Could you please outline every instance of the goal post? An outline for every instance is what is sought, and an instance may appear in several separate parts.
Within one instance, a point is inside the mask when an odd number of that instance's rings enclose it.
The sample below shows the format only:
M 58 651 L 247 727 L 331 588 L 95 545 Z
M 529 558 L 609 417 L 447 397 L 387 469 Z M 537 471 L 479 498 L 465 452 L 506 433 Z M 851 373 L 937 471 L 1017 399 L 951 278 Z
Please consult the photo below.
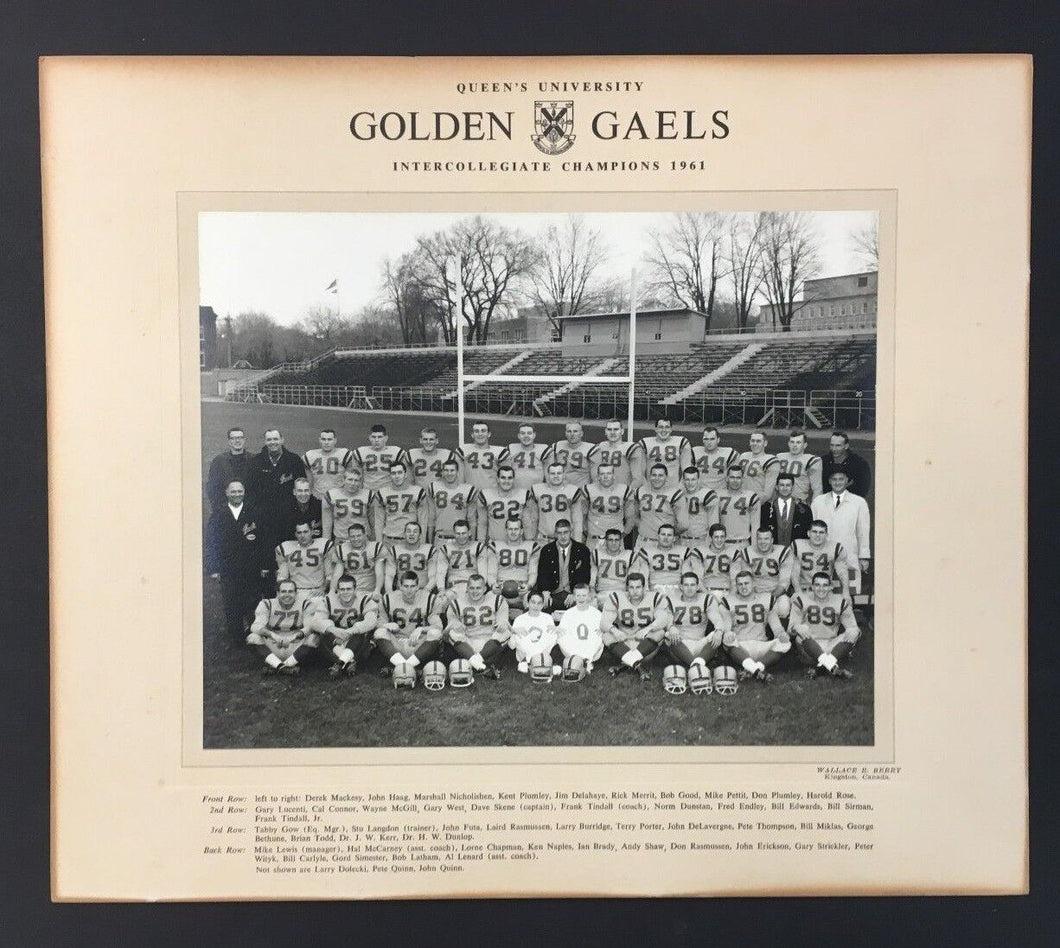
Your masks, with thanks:
M 630 273 L 628 349 L 628 359 L 626 375 L 535 375 L 495 373 L 491 374 L 465 373 L 464 367 L 465 329 L 463 322 L 464 287 L 458 261 L 451 261 L 452 277 L 456 292 L 455 323 L 457 358 L 457 389 L 458 443 L 464 443 L 471 439 L 465 437 L 465 387 L 468 382 L 484 383 L 493 382 L 532 383 L 548 383 L 560 386 L 571 383 L 628 384 L 628 389 L 626 437 L 632 441 L 633 433 L 635 398 L 634 393 L 634 375 L 636 339 L 637 287 L 635 267 Z

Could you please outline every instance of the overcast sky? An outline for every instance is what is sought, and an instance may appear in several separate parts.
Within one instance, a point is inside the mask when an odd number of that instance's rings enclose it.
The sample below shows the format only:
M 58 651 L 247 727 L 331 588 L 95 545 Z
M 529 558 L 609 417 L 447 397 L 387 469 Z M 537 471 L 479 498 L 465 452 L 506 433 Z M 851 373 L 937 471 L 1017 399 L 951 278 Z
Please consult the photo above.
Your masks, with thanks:
M 333 280 L 338 280 L 338 303 L 343 314 L 353 314 L 365 306 L 382 301 L 380 270 L 385 257 L 396 258 L 411 249 L 417 236 L 445 228 L 467 214 L 228 212 L 201 212 L 199 220 L 200 304 L 212 306 L 220 316 L 236 316 L 245 311 L 263 311 L 285 325 L 297 322 L 312 305 L 335 306 L 336 296 L 324 291 Z M 604 233 L 611 253 L 604 275 L 625 275 L 642 260 L 646 248 L 645 231 L 666 224 L 667 214 L 641 213 L 587 213 L 584 218 Z M 874 222 L 875 212 L 818 212 L 813 215 L 821 249 L 822 277 L 862 270 L 852 249 L 850 234 Z M 533 235 L 562 220 L 566 214 L 489 214 L 501 223 Z

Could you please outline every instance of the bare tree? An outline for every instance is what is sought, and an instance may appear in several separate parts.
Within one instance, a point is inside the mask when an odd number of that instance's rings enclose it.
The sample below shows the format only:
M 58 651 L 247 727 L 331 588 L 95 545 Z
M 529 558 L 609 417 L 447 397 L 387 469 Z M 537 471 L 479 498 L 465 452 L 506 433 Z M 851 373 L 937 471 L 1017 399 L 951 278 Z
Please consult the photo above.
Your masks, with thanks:
M 878 223 L 874 219 L 873 223 L 855 231 L 850 236 L 850 242 L 854 255 L 866 270 L 877 271 L 879 267 Z
M 406 343 L 423 343 L 431 340 L 433 324 L 443 322 L 437 307 L 424 293 L 422 283 L 423 271 L 422 262 L 415 253 L 406 253 L 396 263 L 386 258 L 383 267 L 383 289 L 387 304 L 392 309 L 400 330 L 402 340 Z
M 719 281 L 722 275 L 722 249 L 726 223 L 725 215 L 718 212 L 680 212 L 672 215 L 671 220 L 665 227 L 648 233 L 649 248 L 646 260 L 648 269 L 648 289 L 705 315 L 705 329 L 709 330 Z
M 570 215 L 561 226 L 551 225 L 535 243 L 533 264 L 529 273 L 527 296 L 540 308 L 555 330 L 559 330 L 561 317 L 592 311 L 601 304 L 600 288 L 593 283 L 594 274 L 607 259 L 608 253 L 604 240 L 599 231 L 587 225 L 582 216 Z
M 754 301 L 762 285 L 763 276 L 761 268 L 762 249 L 760 228 L 761 216 L 755 215 L 734 214 L 729 217 L 724 253 L 728 277 L 731 287 L 737 327 L 742 332 L 746 330 Z
M 336 339 L 349 322 L 340 315 L 337 309 L 317 304 L 310 307 L 306 310 L 299 324 L 299 328 L 306 334 L 329 347 L 335 344 Z
M 796 300 L 806 280 L 816 275 L 820 270 L 819 248 L 811 217 L 806 212 L 763 212 L 758 222 L 762 252 L 760 264 L 763 290 L 772 308 L 774 319 L 780 323 L 783 331 L 789 331 L 794 314 L 811 301 L 805 298 Z

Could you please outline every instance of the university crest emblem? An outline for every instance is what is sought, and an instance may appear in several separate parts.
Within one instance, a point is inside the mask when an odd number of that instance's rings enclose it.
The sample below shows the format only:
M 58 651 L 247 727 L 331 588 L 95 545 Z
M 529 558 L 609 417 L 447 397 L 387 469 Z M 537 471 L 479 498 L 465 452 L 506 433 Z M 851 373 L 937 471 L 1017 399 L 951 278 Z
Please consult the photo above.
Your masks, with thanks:
M 569 149 L 574 143 L 576 137 L 572 134 L 573 126 L 573 101 L 535 101 L 534 127 L 536 132 L 531 137 L 534 144 L 539 150 L 548 155 L 558 155 Z

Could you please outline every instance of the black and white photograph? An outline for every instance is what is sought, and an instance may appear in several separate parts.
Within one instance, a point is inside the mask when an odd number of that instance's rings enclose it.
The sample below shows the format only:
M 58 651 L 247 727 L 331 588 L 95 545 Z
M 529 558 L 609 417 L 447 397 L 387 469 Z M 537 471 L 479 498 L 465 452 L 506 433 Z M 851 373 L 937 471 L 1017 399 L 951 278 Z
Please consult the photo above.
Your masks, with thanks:
M 446 746 L 872 746 L 874 731 L 874 574 L 873 564 L 879 233 L 877 210 L 758 210 L 583 213 L 398 213 L 199 211 L 198 240 L 203 513 L 203 746 L 207 749 Z

